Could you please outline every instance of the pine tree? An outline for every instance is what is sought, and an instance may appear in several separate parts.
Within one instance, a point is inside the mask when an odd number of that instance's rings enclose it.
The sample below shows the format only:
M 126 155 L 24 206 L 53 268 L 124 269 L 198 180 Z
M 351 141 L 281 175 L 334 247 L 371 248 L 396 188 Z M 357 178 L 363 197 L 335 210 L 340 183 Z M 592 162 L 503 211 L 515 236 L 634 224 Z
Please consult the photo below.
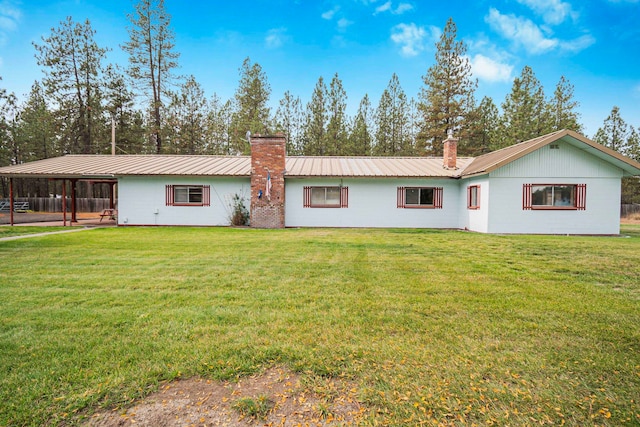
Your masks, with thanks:
M 503 113 L 500 126 L 500 140 L 496 141 L 496 148 L 500 148 L 537 137 L 553 131 L 553 121 L 549 107 L 546 101 L 543 88 L 530 66 L 525 66 L 520 76 L 514 80 L 511 92 L 507 96 L 502 106 Z
M 110 65 L 105 71 L 105 89 L 104 94 L 106 109 L 111 117 L 115 120 L 115 132 L 116 152 L 120 152 L 126 154 L 142 154 L 155 152 L 156 146 L 150 147 L 147 143 L 145 136 L 147 131 L 144 116 L 141 111 L 135 109 L 135 96 L 126 83 L 124 75 L 117 68 Z M 111 142 L 111 136 L 107 139 Z
M 347 141 L 348 134 L 347 130 L 346 107 L 347 96 L 337 72 L 332 79 L 329 86 L 327 101 L 328 113 L 328 120 L 325 145 L 326 149 L 326 155 L 344 155 L 348 152 Z
M 630 125 L 629 135 L 627 141 L 627 151 L 626 155 L 636 161 L 640 162 L 640 135 L 639 130 Z
M 496 143 L 499 122 L 500 118 L 498 108 L 490 97 L 485 96 L 473 113 L 473 119 L 470 126 L 469 145 L 464 151 L 466 155 L 473 156 L 477 156 L 499 148 Z
M 53 157 L 59 154 L 55 144 L 56 139 L 55 136 L 54 121 L 52 113 L 48 108 L 43 87 L 37 80 L 32 86 L 28 98 L 25 103 L 20 114 L 20 142 L 24 154 L 23 161 L 31 161 Z
M 628 140 L 630 135 L 629 126 L 621 116 L 619 107 L 614 106 L 611 111 L 610 115 L 604 120 L 603 127 L 598 129 L 594 137 L 594 141 L 605 146 L 610 148 L 623 154 L 627 154 L 628 146 Z
M 222 154 L 227 155 L 231 153 L 231 124 L 233 109 L 231 99 L 224 102 L 214 93 L 209 102 L 209 110 L 207 118 L 207 137 L 205 149 L 205 154 Z
M 254 134 L 267 134 L 270 130 L 270 109 L 268 105 L 271 89 L 266 76 L 260 65 L 256 63 L 252 64 L 250 58 L 246 57 L 240 69 L 240 82 L 235 94 L 235 111 L 233 115 L 231 127 L 232 135 L 232 151 L 239 153 L 249 153 L 250 149 L 249 143 L 246 138 L 247 130 Z
M 448 129 L 453 130 L 458 138 L 464 140 L 468 135 L 467 123 L 469 115 L 475 106 L 471 103 L 478 83 L 472 79 L 471 67 L 466 52 L 466 45 L 461 41 L 456 41 L 457 28 L 454 22 L 450 17 L 436 46 L 435 64 L 429 68 L 423 80 L 425 86 L 421 89 L 419 99 L 419 107 L 424 117 L 418 141 L 420 151 L 426 150 L 427 154 L 436 156 L 442 154 L 442 140 L 446 139 Z
M 173 94 L 167 119 L 170 134 L 172 138 L 168 142 L 168 152 L 178 154 L 186 154 L 190 155 L 203 154 L 205 150 L 206 128 L 206 119 L 208 115 L 208 103 L 201 85 L 196 81 L 194 76 L 192 75 L 187 78 L 185 83 L 181 85 L 180 92 Z
M 621 115 L 619 107 L 614 106 L 610 114 L 604 121 L 602 127 L 598 129 L 594 137 L 594 141 L 625 155 L 632 157 L 637 156 L 638 150 L 638 137 L 637 133 L 633 127 L 628 125 Z M 628 177 L 622 179 L 622 203 L 640 203 L 640 183 L 636 177 Z
M 394 72 L 387 87 L 383 92 L 376 113 L 376 131 L 375 144 L 373 151 L 375 155 L 382 156 L 414 155 L 416 151 L 412 143 L 412 134 L 411 130 L 412 122 L 410 115 L 410 107 L 406 95 L 401 86 L 397 75 Z
M 350 151 L 346 155 L 363 156 L 369 156 L 372 154 L 373 138 L 373 115 L 374 115 L 368 94 L 365 94 L 360 103 L 351 128 L 351 132 L 349 138 L 349 147 Z
M 132 26 L 128 29 L 130 40 L 122 46 L 123 50 L 129 54 L 129 67 L 127 71 L 137 87 L 148 97 L 151 114 L 151 138 L 156 148 L 156 153 L 162 153 L 163 101 L 171 89 L 173 79 L 172 70 L 178 66 L 177 61 L 179 54 L 174 51 L 174 34 L 170 26 L 171 17 L 164 9 L 164 0 L 139 0 L 134 7 L 134 13 L 127 16 Z
M 274 118 L 276 131 L 285 133 L 287 140 L 287 155 L 299 155 L 302 151 L 302 142 L 304 117 L 304 113 L 301 101 L 299 97 L 295 97 L 287 90 L 280 102 Z
M 327 101 L 328 95 L 327 88 L 322 77 L 319 77 L 306 110 L 306 119 L 303 144 L 303 154 L 310 156 L 318 156 L 327 155 L 327 151 L 325 146 L 326 138 L 328 115 Z
M 34 43 L 37 52 L 36 57 L 38 65 L 44 66 L 45 77 L 43 82 L 47 95 L 51 96 L 58 107 L 57 116 L 60 121 L 60 128 L 65 131 L 61 136 L 64 140 L 65 152 L 82 153 L 88 154 L 97 151 L 94 126 L 101 120 L 100 92 L 102 68 L 101 62 L 104 58 L 107 50 L 99 47 L 94 40 L 95 33 L 88 19 L 84 24 L 76 23 L 70 17 L 61 22 L 59 28 L 52 28 L 50 37 L 43 37 L 43 44 Z
M 582 132 L 582 126 L 579 122 L 579 114 L 577 111 L 579 104 L 574 98 L 574 86 L 562 75 L 554 91 L 554 95 L 550 102 L 550 106 L 553 122 L 553 131 L 565 129 L 572 130 L 578 132 Z
M 18 142 L 18 130 L 19 110 L 17 98 L 14 93 L 9 93 L 3 92 L 0 101 L 0 160 L 2 165 L 22 163 L 22 157 L 20 148 Z

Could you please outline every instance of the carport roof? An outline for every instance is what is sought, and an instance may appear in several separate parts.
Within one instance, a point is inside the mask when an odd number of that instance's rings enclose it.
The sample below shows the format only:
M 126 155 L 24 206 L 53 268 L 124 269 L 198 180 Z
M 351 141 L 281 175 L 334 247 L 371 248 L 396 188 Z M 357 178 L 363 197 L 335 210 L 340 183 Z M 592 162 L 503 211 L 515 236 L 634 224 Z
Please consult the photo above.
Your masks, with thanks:
M 250 176 L 250 157 L 242 156 L 217 156 L 197 155 L 191 156 L 177 155 L 67 155 L 60 157 L 52 158 L 0 168 L 0 175 L 19 177 L 40 177 L 90 179 L 101 179 L 116 178 L 120 176 L 153 176 L 157 175 L 174 176 Z

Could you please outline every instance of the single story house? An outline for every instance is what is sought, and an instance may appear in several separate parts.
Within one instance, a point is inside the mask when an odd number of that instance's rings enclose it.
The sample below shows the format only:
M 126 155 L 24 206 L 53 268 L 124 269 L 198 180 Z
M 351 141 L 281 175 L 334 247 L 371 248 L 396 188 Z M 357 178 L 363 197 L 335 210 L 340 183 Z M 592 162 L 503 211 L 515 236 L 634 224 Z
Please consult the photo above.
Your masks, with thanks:
M 232 200 L 236 196 L 244 198 L 250 211 L 251 226 L 261 228 L 302 227 L 390 227 L 463 229 L 487 233 L 596 234 L 609 235 L 619 234 L 619 212 L 622 177 L 640 175 L 640 163 L 596 143 L 573 131 L 561 130 L 474 158 L 457 156 L 457 139 L 450 135 L 444 142 L 444 156 L 440 158 L 416 157 L 286 157 L 284 135 L 251 137 L 251 156 L 121 155 L 70 155 L 0 168 L 0 176 L 16 179 L 28 177 L 107 182 L 117 185 L 117 225 L 184 225 L 213 226 L 228 225 Z

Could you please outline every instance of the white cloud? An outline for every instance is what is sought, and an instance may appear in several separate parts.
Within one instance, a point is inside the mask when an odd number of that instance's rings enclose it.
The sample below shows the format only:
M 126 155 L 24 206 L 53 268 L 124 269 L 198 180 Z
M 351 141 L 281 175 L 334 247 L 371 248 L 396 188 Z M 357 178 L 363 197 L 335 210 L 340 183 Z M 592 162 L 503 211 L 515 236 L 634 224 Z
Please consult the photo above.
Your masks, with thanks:
M 595 43 L 595 38 L 588 34 L 569 41 L 560 41 L 560 48 L 565 51 L 571 52 L 573 53 L 581 51 L 587 48 Z
M 386 2 L 375 8 L 374 15 L 385 12 L 389 12 L 395 15 L 400 15 L 413 9 L 413 5 L 409 3 L 400 3 L 395 9 L 392 7 L 392 3 L 390 0 Z
M 340 8 L 337 6 L 332 9 L 323 13 L 322 13 L 321 17 L 326 20 L 331 20 L 339 10 Z
M 485 20 L 491 27 L 495 31 L 507 39 L 512 41 L 516 46 L 522 46 L 529 54 L 542 54 L 553 50 L 574 53 L 584 50 L 595 43 L 595 38 L 589 34 L 585 34 L 572 40 L 561 40 L 552 36 L 552 32 L 549 28 L 537 25 L 528 19 L 510 14 L 509 15 L 501 14 L 496 8 L 491 8 Z
M 15 31 L 22 17 L 22 12 L 14 3 L 8 0 L 0 1 L 0 46 L 6 43 L 8 37 L 8 33 Z
M 400 3 L 398 6 L 392 13 L 395 14 L 399 15 L 404 13 L 413 9 L 413 5 L 412 5 L 408 3 Z
M 387 2 L 375 8 L 375 12 L 374 14 L 385 12 L 391 10 L 392 3 L 390 2 L 392 1 L 387 1 Z
M 557 25 L 563 23 L 568 16 L 575 20 L 577 17 L 577 12 L 573 11 L 570 4 L 561 0 L 516 0 L 521 4 L 527 6 L 537 14 L 542 17 L 545 23 L 551 25 Z
M 276 49 L 280 47 L 287 41 L 288 37 L 286 33 L 286 28 L 277 28 L 269 30 L 265 39 L 265 44 L 267 48 L 272 49 Z
M 512 77 L 513 66 L 495 59 L 493 59 L 482 54 L 476 54 L 474 57 L 469 59 L 474 77 L 489 82 L 506 82 L 511 81 Z
M 420 52 L 424 50 L 424 42 L 428 35 L 427 31 L 423 27 L 419 27 L 413 23 L 408 24 L 399 24 L 392 28 L 392 33 L 391 38 L 393 42 L 401 46 L 401 55 L 409 57 L 417 56 Z M 433 37 L 439 37 L 439 29 L 435 27 L 430 28 L 432 38 Z
M 341 31 L 345 31 L 347 27 L 354 23 L 353 22 L 345 18 L 342 18 L 337 21 L 337 23 L 338 29 Z
M 503 15 L 496 8 L 491 8 L 485 20 L 493 29 L 504 37 L 513 41 L 516 45 L 520 45 L 531 54 L 540 54 L 556 48 L 560 42 L 556 39 L 546 37 L 540 27 L 528 19 L 511 15 Z

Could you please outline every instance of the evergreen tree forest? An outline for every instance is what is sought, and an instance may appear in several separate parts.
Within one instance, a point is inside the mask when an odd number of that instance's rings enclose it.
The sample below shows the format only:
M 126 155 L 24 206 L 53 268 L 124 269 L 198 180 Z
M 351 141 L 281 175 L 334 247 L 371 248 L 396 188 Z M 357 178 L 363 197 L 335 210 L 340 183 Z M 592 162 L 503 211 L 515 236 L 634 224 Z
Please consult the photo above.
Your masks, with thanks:
M 554 91 L 546 93 L 532 69 L 526 65 L 514 80 L 511 92 L 500 103 L 488 97 L 476 99 L 477 80 L 473 77 L 464 41 L 458 38 L 455 22 L 449 18 L 436 45 L 434 63 L 423 75 L 421 89 L 415 98 L 405 92 L 397 75 L 393 74 L 378 100 L 365 95 L 361 100 L 350 100 L 359 107 L 353 117 L 347 113 L 348 89 L 343 86 L 338 71 L 332 76 L 319 76 L 316 85 L 306 94 L 273 94 L 266 73 L 259 64 L 247 58 L 239 65 L 237 87 L 232 99 L 222 99 L 215 93 L 207 94 L 194 76 L 177 76 L 180 55 L 174 40 L 170 13 L 164 9 L 164 0 L 137 0 L 129 17 L 129 40 L 121 46 L 98 46 L 90 20 L 77 22 L 70 16 L 34 45 L 34 54 L 42 71 L 43 79 L 34 82 L 23 103 L 5 89 L 0 75 L 0 162 L 2 166 L 69 154 L 111 154 L 112 125 L 115 129 L 116 154 L 190 154 L 230 155 L 249 154 L 247 132 L 263 134 L 282 132 L 287 136 L 288 155 L 362 156 L 442 156 L 442 142 L 450 128 L 460 140 L 458 156 L 475 156 L 560 129 L 582 130 L 573 88 L 566 76 L 560 76 Z M 615 106 L 594 139 L 640 161 L 639 131 L 623 121 Z M 106 64 L 107 51 L 121 48 L 128 56 L 128 64 Z

